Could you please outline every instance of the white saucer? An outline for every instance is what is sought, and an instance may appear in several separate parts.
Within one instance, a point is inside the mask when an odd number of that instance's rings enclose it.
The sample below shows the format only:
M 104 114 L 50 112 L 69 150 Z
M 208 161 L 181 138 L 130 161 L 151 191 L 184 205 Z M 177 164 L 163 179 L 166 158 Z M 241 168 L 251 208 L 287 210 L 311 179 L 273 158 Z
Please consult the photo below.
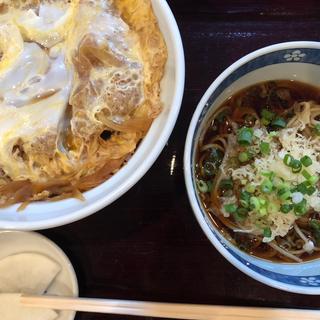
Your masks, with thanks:
M 7 256 L 19 253 L 28 252 L 35 252 L 43 254 L 60 264 L 61 270 L 47 291 L 48 294 L 66 296 L 78 296 L 78 284 L 75 272 L 71 263 L 63 251 L 53 242 L 40 234 L 34 232 L 12 231 L 0 231 L 0 259 L 4 258 Z M 62 311 L 57 319 L 58 320 L 73 320 L 75 316 L 75 312 L 69 311 Z

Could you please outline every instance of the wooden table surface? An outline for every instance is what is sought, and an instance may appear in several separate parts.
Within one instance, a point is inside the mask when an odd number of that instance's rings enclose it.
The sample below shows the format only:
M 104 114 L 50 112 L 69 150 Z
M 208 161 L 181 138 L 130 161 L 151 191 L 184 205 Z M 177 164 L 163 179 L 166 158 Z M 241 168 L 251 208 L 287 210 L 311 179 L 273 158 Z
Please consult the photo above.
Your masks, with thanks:
M 292 294 L 268 287 L 250 278 L 239 271 L 223 258 L 208 241 L 196 221 L 188 201 L 183 179 L 183 152 L 185 138 L 189 122 L 199 100 L 212 81 L 228 66 L 242 56 L 258 48 L 278 42 L 297 40 L 320 40 L 320 0 L 306 0 L 302 1 L 286 0 L 168 0 L 181 31 L 186 57 L 186 81 L 185 94 L 178 120 L 170 140 L 151 170 L 132 189 L 110 206 L 87 218 L 72 224 L 41 232 L 62 247 L 74 265 L 78 278 L 81 296 L 191 303 L 291 307 L 320 307 L 320 299 L 317 297 Z M 76 319 L 80 320 L 117 319 L 129 319 L 129 317 L 92 314 L 77 314 Z M 173 173 L 170 166 L 174 157 L 176 161 Z

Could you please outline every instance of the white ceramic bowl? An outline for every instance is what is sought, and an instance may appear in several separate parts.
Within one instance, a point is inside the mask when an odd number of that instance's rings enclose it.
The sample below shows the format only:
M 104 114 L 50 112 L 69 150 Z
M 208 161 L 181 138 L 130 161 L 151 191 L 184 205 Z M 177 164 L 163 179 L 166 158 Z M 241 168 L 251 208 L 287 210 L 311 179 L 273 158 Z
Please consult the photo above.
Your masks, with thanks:
M 108 205 L 118 198 L 130 188 L 143 176 L 156 160 L 166 143 L 173 129 L 180 109 L 184 87 L 185 72 L 184 55 L 182 43 L 179 31 L 173 15 L 166 1 L 164 0 L 152 0 L 153 7 L 166 42 L 168 50 L 168 59 L 162 85 L 161 98 L 164 104 L 164 110 L 154 122 L 148 133 L 131 159 L 121 170 L 110 179 L 97 187 L 85 193 L 86 202 L 81 202 L 74 199 L 69 199 L 57 202 L 45 202 L 31 203 L 23 212 L 17 212 L 17 205 L 12 206 L 4 209 L 0 209 L 0 229 L 36 230 L 54 227 L 70 223 L 85 217 L 99 210 Z
M 0 231 L 0 260 L 11 255 L 30 252 L 43 254 L 56 262 L 61 266 L 61 270 L 47 290 L 47 294 L 61 296 L 78 297 L 78 284 L 76 275 L 73 267 L 67 256 L 64 253 L 55 243 L 40 234 L 33 232 L 9 231 Z M 73 320 L 76 313 L 73 311 L 60 311 L 57 320 Z
M 247 55 L 230 66 L 214 81 L 202 98 L 193 116 L 189 129 L 186 141 L 184 159 L 184 170 L 186 185 L 190 202 L 196 217 L 205 234 L 220 253 L 237 268 L 253 278 L 273 287 L 292 292 L 307 294 L 320 294 L 320 259 L 303 263 L 276 263 L 254 257 L 241 251 L 224 238 L 208 218 L 196 192 L 194 167 L 196 143 L 206 121 L 217 107 L 227 98 L 234 93 L 253 84 L 264 81 L 282 79 L 290 79 L 304 82 L 320 87 L 320 42 L 310 42 L 303 41 L 282 43 L 263 48 Z

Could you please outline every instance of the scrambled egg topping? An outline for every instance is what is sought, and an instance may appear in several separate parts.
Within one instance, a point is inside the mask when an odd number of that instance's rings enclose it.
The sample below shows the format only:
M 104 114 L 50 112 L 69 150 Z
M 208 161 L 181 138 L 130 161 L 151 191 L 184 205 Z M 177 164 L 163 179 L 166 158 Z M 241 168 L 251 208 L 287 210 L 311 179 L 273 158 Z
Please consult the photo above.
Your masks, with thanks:
M 154 119 L 162 109 L 159 96 L 161 80 L 167 55 L 165 45 L 149 1 L 92 0 L 50 1 L 29 0 L 31 1 L 5 1 L 1 3 L 0 28 L 0 188 L 0 206 L 16 199 L 15 194 L 19 189 L 13 182 L 21 181 L 28 182 L 28 194 L 18 200 L 36 200 L 70 192 L 70 188 L 50 191 L 50 187 L 58 185 L 70 185 L 74 189 L 84 191 L 100 183 L 119 168 L 135 149 L 138 142 L 145 134 Z M 106 131 L 110 133 L 109 140 L 102 139 L 101 134 Z M 38 183 L 37 188 L 31 183 Z

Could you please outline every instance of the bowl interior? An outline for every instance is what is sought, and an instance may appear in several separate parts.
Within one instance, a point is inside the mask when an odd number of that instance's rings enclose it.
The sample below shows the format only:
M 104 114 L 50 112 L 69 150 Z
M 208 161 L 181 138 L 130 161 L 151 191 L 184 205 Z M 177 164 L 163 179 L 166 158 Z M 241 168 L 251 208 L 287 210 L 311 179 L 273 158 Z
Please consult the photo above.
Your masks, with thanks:
M 164 147 L 171 133 L 178 115 L 182 99 L 184 84 L 184 57 L 181 39 L 175 20 L 169 7 L 165 1 L 161 1 L 153 0 L 152 2 L 155 13 L 158 19 L 159 25 L 166 42 L 168 51 L 168 58 L 164 77 L 161 84 L 162 89 L 161 94 L 161 99 L 163 102 L 163 111 L 152 125 L 148 133 L 128 163 L 111 178 L 97 187 L 89 191 L 84 194 L 86 200 L 84 202 L 74 199 L 68 199 L 56 202 L 44 202 L 32 203 L 25 208 L 22 212 L 17 212 L 18 205 L 14 205 L 8 208 L 0 209 L 0 229 L 10 229 L 35 230 L 58 226 L 78 220 L 101 209 L 118 198 L 137 182 L 146 172 L 154 162 Z
M 196 191 L 195 176 L 195 155 L 198 138 L 212 114 L 228 97 L 242 89 L 259 82 L 284 79 L 301 81 L 320 87 L 320 49 L 295 47 L 289 49 L 275 50 L 259 55 L 251 54 L 244 63 L 236 63 L 226 70 L 210 87 L 196 110 L 193 121 L 190 126 L 188 136 L 190 143 L 186 142 L 186 155 L 190 155 L 188 160 L 185 156 L 185 169 L 190 165 L 190 177 L 185 171 L 186 182 L 190 201 L 199 222 L 209 239 L 222 254 L 232 263 L 241 270 L 260 281 L 275 287 L 290 291 L 316 294 L 320 293 L 320 276 L 318 271 L 320 267 L 320 259 L 298 264 L 294 263 L 276 263 L 251 256 L 240 250 L 224 238 L 209 218 Z

